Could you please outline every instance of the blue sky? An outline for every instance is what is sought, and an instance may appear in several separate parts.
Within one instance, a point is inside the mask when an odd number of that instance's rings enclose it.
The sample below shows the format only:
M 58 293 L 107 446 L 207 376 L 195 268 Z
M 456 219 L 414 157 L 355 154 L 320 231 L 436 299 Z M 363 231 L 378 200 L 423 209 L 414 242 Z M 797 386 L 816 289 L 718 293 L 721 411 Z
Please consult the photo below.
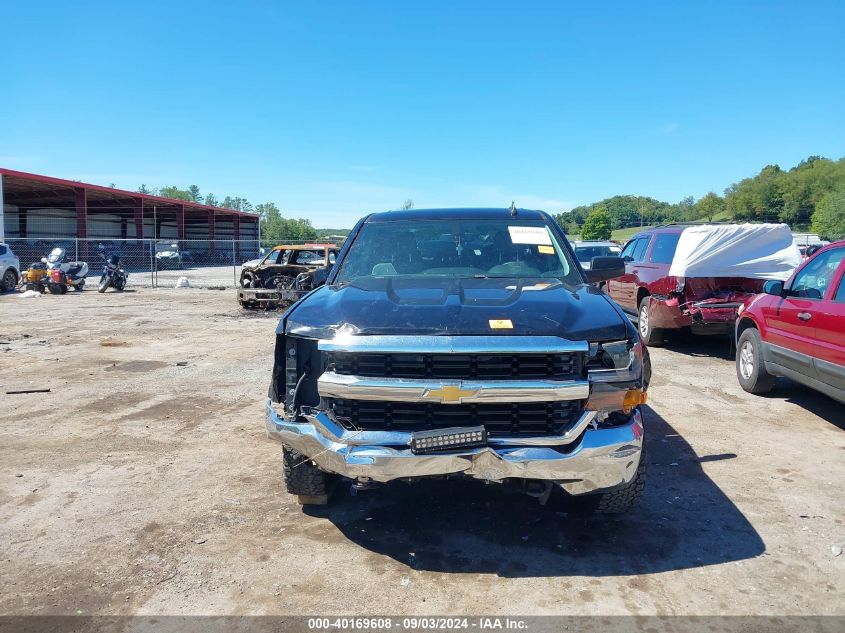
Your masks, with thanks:
M 289 2 L 173 2 L 4 2 L 0 43 L 0 166 L 121 187 L 198 184 L 204 192 L 276 202 L 287 216 L 308 217 L 317 227 L 348 227 L 365 212 L 397 207 L 410 197 L 418 206 L 525 206 L 555 212 L 615 194 L 632 193 L 671 201 L 723 188 L 773 162 L 788 168 L 810 154 L 845 156 L 845 3 L 841 2 Z

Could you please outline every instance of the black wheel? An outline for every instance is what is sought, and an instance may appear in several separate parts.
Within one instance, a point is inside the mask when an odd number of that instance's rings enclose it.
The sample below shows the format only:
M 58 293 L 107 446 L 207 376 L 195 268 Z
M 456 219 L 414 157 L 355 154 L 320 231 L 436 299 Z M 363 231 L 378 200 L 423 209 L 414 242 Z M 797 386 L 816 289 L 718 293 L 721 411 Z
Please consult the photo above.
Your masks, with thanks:
M 317 467 L 306 457 L 293 449 L 283 446 L 283 462 L 284 478 L 287 491 L 292 494 L 311 499 L 310 503 L 325 503 L 328 495 L 328 486 L 333 476 L 324 472 Z
M 51 283 L 47 286 L 50 294 L 55 294 L 53 295 L 62 294 L 61 289 L 59 285 Z
M 645 446 L 644 442 L 640 455 L 640 460 L 635 474 L 630 482 L 611 491 L 595 495 L 595 503 L 592 508 L 593 512 L 600 514 L 619 514 L 628 512 L 633 508 L 641 497 L 645 488 L 647 467 Z
M 84 290 L 85 280 L 83 279 L 75 286 L 74 287 L 75 291 L 79 292 Z
M 772 389 L 775 379 L 766 369 L 763 361 L 761 339 L 758 331 L 754 328 L 746 328 L 739 337 L 736 347 L 736 371 L 738 380 L 742 388 L 749 393 L 758 394 L 768 393 Z
M 643 360 L 643 387 L 647 390 L 650 384 L 651 379 L 652 375 L 652 365 L 649 352 L 646 347 Z
M 638 321 L 638 328 L 641 337 L 646 344 L 652 346 L 657 346 L 662 344 L 664 340 L 663 329 L 651 327 L 648 311 L 650 300 L 650 296 L 646 296 L 639 302 Z
M 98 292 L 100 293 L 104 293 L 108 287 L 109 287 L 110 283 L 108 278 L 102 278 L 98 286 Z
M 17 278 L 15 273 L 11 268 L 4 273 L 0 286 L 2 292 L 11 292 L 15 290 L 17 283 Z
M 65 284 L 59 284 L 59 294 L 63 295 L 67 293 L 68 289 L 67 285 Z

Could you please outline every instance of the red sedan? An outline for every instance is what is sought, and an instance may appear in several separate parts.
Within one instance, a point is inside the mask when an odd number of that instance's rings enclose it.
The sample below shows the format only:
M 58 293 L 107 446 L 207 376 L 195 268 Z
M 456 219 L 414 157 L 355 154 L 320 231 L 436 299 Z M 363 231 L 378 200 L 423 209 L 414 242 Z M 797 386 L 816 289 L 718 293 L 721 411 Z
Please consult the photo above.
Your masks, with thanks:
M 775 281 L 766 282 L 764 292 L 746 303 L 740 312 L 736 327 L 737 339 L 736 369 L 739 382 L 746 391 L 757 394 L 769 392 L 776 376 L 786 377 L 817 390 L 845 404 L 845 241 L 837 241 L 819 250 L 800 266 L 786 283 Z

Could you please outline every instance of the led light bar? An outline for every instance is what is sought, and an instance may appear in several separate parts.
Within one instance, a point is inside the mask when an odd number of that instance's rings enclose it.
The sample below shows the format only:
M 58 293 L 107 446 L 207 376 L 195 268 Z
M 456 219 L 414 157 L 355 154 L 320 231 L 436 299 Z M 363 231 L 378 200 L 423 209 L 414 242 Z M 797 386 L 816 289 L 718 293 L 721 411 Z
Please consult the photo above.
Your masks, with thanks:
M 449 451 L 458 449 L 479 447 L 487 445 L 487 436 L 486 429 L 482 426 L 474 427 L 458 427 L 428 431 L 414 432 L 412 438 L 411 449 L 414 454 L 422 454 L 443 451 Z

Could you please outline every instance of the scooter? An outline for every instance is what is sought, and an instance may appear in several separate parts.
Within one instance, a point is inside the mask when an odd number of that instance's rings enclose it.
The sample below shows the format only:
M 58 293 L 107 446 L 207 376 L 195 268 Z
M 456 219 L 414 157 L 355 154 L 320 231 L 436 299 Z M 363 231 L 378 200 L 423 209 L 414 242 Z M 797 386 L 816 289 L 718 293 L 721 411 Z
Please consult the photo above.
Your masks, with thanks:
M 119 291 L 123 291 L 127 281 L 128 275 L 120 264 L 120 255 L 113 253 L 107 257 L 101 254 L 104 261 L 104 269 L 98 287 L 98 293 L 104 293 L 110 286 Z
M 42 258 L 42 262 L 46 264 L 47 270 L 47 287 L 51 294 L 65 294 L 70 286 L 77 291 L 83 291 L 85 280 L 89 268 L 87 262 L 65 262 L 66 250 L 60 247 L 55 247 L 46 258 Z

